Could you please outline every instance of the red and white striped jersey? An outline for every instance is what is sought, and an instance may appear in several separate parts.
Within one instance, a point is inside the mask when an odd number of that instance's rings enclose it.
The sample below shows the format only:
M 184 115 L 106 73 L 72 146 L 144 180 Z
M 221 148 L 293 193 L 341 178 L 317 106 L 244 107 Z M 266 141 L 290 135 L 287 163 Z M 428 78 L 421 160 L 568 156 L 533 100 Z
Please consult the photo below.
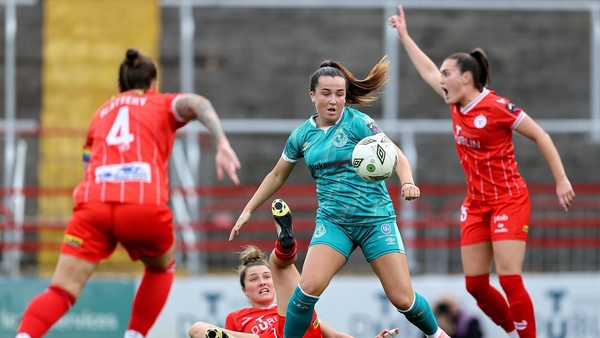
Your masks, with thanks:
M 263 308 L 245 308 L 234 311 L 228 314 L 226 318 L 225 328 L 233 331 L 256 334 L 267 334 L 271 336 L 276 337 L 278 318 L 277 304 L 272 304 L 271 306 Z
M 250 333 L 258 335 L 262 338 L 268 337 L 273 338 L 283 338 L 283 330 L 285 322 L 285 316 L 278 316 L 278 308 L 276 303 L 264 308 L 244 308 L 229 313 L 226 318 L 225 329 L 231 330 L 237 332 Z M 313 311 L 313 315 L 311 324 L 302 338 L 323 338 L 321 328 L 320 321 L 317 316 L 316 311 Z
M 460 162 L 465 172 L 469 196 L 474 200 L 493 201 L 526 192 L 526 184 L 518 172 L 514 154 L 514 145 L 512 141 L 513 130 L 519 125 L 526 115 L 524 111 L 512 103 L 506 98 L 498 96 L 494 92 L 484 88 L 481 94 L 466 106 L 461 108 L 457 105 L 450 105 L 451 111 L 455 144 Z
M 167 203 L 169 195 L 168 190 L 168 163 L 177 129 L 187 124 L 177 114 L 174 103 L 181 94 L 159 93 L 149 90 L 145 92 L 135 90 L 122 93 L 106 101 L 92 117 L 84 149 L 89 149 L 90 157 L 83 181 L 74 189 L 73 196 L 76 203 L 95 202 L 113 202 L 158 205 Z

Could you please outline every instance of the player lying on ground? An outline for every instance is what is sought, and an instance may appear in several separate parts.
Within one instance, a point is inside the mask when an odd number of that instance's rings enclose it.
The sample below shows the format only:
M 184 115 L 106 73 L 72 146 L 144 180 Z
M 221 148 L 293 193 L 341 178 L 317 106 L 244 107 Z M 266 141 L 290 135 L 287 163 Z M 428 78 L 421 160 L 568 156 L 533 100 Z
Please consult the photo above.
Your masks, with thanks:
M 300 274 L 294 264 L 297 258 L 297 243 L 293 236 L 291 211 L 284 201 L 277 199 L 272 204 L 273 215 L 276 222 L 278 237 L 274 249 L 267 262 L 262 251 L 254 246 L 249 246 L 240 254 L 241 264 L 238 270 L 240 275 L 240 282 L 242 289 L 252 306 L 229 313 L 226 319 L 225 329 L 205 322 L 197 322 L 189 329 L 190 338 L 254 338 L 283 337 L 283 330 L 288 302 L 300 278 Z M 352 337 L 344 333 L 338 332 L 319 320 L 315 311 L 312 324 L 304 337 L 319 338 L 347 338 Z M 391 332 L 398 332 L 393 330 L 384 330 L 379 334 L 379 338 Z

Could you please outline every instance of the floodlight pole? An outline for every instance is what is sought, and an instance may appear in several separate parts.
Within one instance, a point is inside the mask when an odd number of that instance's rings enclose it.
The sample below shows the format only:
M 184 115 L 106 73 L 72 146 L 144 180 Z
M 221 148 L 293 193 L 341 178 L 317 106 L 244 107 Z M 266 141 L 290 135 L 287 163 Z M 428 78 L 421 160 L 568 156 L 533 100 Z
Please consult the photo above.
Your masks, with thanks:
M 590 10 L 591 20 L 590 63 L 591 61 L 590 68 L 590 113 L 591 117 L 590 136 L 594 142 L 600 142 L 600 1 L 592 5 Z
M 6 52 L 5 57 L 5 107 L 4 130 L 5 142 L 4 173 L 4 201 L 5 205 L 12 209 L 9 191 L 12 184 L 13 165 L 15 156 L 15 99 L 15 48 L 16 24 L 16 7 L 15 0 L 6 0 L 5 4 L 5 48 Z
M 16 9 L 16 5 L 31 5 L 35 4 L 37 0 L 1 0 L 0 5 L 4 5 L 5 10 L 5 113 L 2 127 L 4 134 L 5 141 L 4 148 L 4 176 L 3 185 L 4 191 L 3 198 L 3 202 L 7 209 L 11 212 L 13 219 L 6 223 L 9 224 L 18 218 L 20 220 L 22 215 L 15 215 L 21 210 L 17 210 L 17 205 L 21 205 L 13 191 L 22 187 L 22 182 L 23 177 L 22 173 L 15 174 L 15 166 L 17 162 L 15 143 L 16 123 L 16 86 L 15 81 L 16 75 L 16 44 L 15 46 L 17 28 Z M 9 251 L 4 252 L 0 263 L 0 267 L 7 272 L 12 277 L 17 277 L 20 272 L 20 247 Z M 22 237 L 21 230 L 17 227 L 5 231 L 2 239 L 4 243 L 16 244 L 20 242 Z M 19 148 L 21 152 L 26 150 L 26 145 L 20 144 Z M 25 170 L 21 166 L 19 170 Z M 19 182 L 16 182 L 15 177 Z

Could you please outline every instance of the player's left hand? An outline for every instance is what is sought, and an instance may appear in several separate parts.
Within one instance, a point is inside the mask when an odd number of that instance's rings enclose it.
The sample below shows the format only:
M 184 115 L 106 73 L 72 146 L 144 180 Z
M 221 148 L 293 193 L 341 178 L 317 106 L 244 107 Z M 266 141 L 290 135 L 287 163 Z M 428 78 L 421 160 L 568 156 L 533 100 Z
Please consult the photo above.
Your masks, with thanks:
M 382 330 L 375 338 L 391 338 L 395 336 L 399 333 L 399 328 L 394 328 L 396 329 L 389 329 L 391 330 L 386 329 Z
M 566 177 L 556 182 L 556 192 L 561 206 L 566 212 L 570 208 L 572 200 L 576 196 L 569 180 Z
M 215 163 L 217 171 L 217 176 L 219 180 L 223 180 L 225 172 L 227 174 L 234 184 L 239 185 L 239 179 L 237 175 L 236 170 L 240 170 L 241 166 L 240 162 L 235 152 L 228 142 L 221 141 L 216 150 L 217 150 L 215 157 Z
M 417 186 L 412 183 L 405 183 L 404 185 L 403 183 L 401 190 L 401 194 L 404 198 L 404 199 L 408 201 L 413 200 L 419 197 L 420 197 L 420 190 Z

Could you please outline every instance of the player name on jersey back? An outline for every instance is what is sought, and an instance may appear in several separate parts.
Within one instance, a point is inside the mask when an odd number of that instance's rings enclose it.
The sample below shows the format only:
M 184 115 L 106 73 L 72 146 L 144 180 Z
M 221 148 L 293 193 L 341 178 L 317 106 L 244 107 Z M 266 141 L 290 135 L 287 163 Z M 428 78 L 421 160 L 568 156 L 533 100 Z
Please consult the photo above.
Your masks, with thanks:
M 151 182 L 151 167 L 149 163 L 143 162 L 129 162 L 129 163 L 106 165 L 98 166 L 95 170 L 95 183 L 112 182 L 125 182 L 129 181 L 146 182 Z

